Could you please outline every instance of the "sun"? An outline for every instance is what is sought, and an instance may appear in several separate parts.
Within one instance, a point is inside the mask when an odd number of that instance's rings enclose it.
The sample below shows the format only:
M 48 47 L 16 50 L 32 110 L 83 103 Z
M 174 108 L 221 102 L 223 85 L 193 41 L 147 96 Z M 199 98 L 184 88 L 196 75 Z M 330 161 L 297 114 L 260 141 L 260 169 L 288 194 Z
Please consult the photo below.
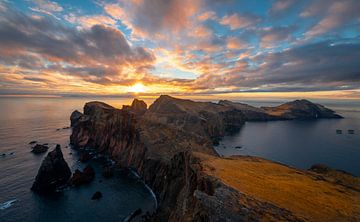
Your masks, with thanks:
M 135 84 L 131 86 L 130 85 L 129 91 L 135 93 L 140 93 L 145 92 L 145 86 L 141 83 L 137 83 Z

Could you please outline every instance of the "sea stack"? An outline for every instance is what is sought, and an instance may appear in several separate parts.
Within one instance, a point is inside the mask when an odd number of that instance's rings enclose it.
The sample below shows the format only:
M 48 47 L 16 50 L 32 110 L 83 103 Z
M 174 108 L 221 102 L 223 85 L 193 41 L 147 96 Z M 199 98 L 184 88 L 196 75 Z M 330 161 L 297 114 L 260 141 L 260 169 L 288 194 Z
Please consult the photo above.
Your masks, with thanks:
M 43 161 L 38 171 L 38 173 L 33 184 L 31 188 L 34 192 L 40 193 L 44 193 L 53 192 L 58 188 L 63 185 L 65 185 L 71 176 L 71 171 L 68 165 L 64 159 L 59 143 L 54 150 L 48 153 L 47 157 Z

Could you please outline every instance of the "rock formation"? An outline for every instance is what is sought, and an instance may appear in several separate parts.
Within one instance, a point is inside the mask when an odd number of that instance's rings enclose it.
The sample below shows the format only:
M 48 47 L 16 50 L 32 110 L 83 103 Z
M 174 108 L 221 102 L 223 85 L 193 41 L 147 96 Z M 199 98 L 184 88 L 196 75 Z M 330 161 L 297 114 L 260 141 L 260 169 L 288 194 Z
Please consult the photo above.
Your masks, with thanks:
M 61 186 L 66 184 L 69 179 L 71 175 L 70 169 L 63 157 L 60 145 L 57 145 L 55 149 L 47 154 L 40 167 L 37 175 L 31 189 L 36 192 L 41 193 L 52 192 Z
M 232 185 L 230 177 L 222 177 L 216 173 L 218 165 L 209 166 L 211 162 L 220 160 L 213 148 L 213 144 L 217 139 L 234 130 L 238 130 L 246 120 L 258 120 L 262 118 L 274 118 L 265 110 L 259 110 L 237 105 L 226 102 L 214 103 L 178 99 L 168 96 L 160 96 L 142 116 L 137 114 L 127 107 L 117 109 L 103 103 L 97 102 L 85 103 L 84 112 L 73 129 L 70 140 L 74 147 L 79 149 L 94 148 L 100 152 L 108 154 L 124 167 L 130 167 L 136 170 L 155 193 L 157 198 L 159 207 L 157 211 L 151 218 L 155 221 L 273 221 L 302 221 L 307 219 L 297 212 L 289 210 L 283 205 L 279 206 L 273 202 L 268 202 L 255 196 L 244 194 L 240 188 Z M 223 170 L 230 169 L 235 172 L 243 169 L 230 166 L 234 162 L 220 161 Z M 261 166 L 257 164 L 257 168 L 261 173 Z M 237 181 L 245 178 L 232 178 Z M 298 192 L 294 188 L 292 192 Z M 251 110 L 250 114 L 246 111 Z
M 39 144 L 36 144 L 33 148 L 32 146 L 32 150 L 31 152 L 35 153 L 33 154 L 38 154 L 45 153 L 49 148 L 48 146 Z
M 77 169 L 74 173 L 69 182 L 71 184 L 69 185 L 78 186 L 90 183 L 95 177 L 95 172 L 93 168 L 89 165 L 85 167 L 83 171 L 81 171 Z
M 342 118 L 342 117 L 334 112 L 334 111 L 327 108 L 319 104 L 315 104 L 307 100 L 302 99 L 304 100 L 297 100 L 283 104 L 279 106 L 275 107 L 261 107 L 269 114 L 275 116 L 277 116 L 284 119 L 307 119 L 330 118 Z
M 247 122 L 248 121 L 260 121 L 275 120 L 279 120 L 280 118 L 276 116 L 271 115 L 266 112 L 266 110 L 248 105 L 247 104 L 239 103 L 234 102 L 226 100 L 220 100 L 219 103 L 221 105 L 229 107 L 233 107 L 233 108 L 242 112 Z
M 131 105 L 132 106 L 124 106 L 123 108 L 124 110 L 127 109 L 133 112 L 138 115 L 143 115 L 147 110 L 147 104 L 142 100 L 134 99 Z
M 98 200 L 102 198 L 102 193 L 99 191 L 98 191 L 94 193 L 91 199 L 92 200 Z
M 71 122 L 70 126 L 72 127 L 75 126 L 77 122 L 82 115 L 81 112 L 80 112 L 77 110 L 76 110 L 73 112 L 72 113 L 70 117 L 70 122 Z

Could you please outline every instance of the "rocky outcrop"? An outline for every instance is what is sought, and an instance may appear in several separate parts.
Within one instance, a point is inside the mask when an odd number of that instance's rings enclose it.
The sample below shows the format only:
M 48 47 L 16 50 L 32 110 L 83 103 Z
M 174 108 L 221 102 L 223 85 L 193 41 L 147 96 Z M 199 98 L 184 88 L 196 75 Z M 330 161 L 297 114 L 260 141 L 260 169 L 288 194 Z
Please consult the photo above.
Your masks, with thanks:
M 141 116 L 127 107 L 117 109 L 99 102 L 92 102 L 85 104 L 84 113 L 73 129 L 70 140 L 74 147 L 80 149 L 93 148 L 102 153 L 109 154 L 121 166 L 136 169 L 146 183 L 155 192 L 158 202 L 158 209 L 151 219 L 155 221 L 293 221 L 302 221 L 303 219 L 286 209 L 243 193 L 207 171 L 208 167 L 204 166 L 204 155 L 211 157 L 217 156 L 213 148 L 213 142 L 227 133 L 240 128 L 245 121 L 251 117 L 255 119 L 264 117 L 268 118 L 270 114 L 251 109 L 251 115 L 236 105 L 209 103 L 178 99 L 168 96 L 160 96 Z
M 69 126 L 74 127 L 80 118 L 81 118 L 82 114 L 82 113 L 77 110 L 76 110 L 74 111 L 73 111 L 70 117 L 70 121 L 71 125 Z
M 92 200 L 98 200 L 102 198 L 102 193 L 99 191 L 98 191 L 94 193 L 91 199 Z
M 57 145 L 55 149 L 49 153 L 43 161 L 40 167 L 37 175 L 31 189 L 36 192 L 41 193 L 54 192 L 58 188 L 66 184 L 69 179 L 71 175 L 70 169 L 63 157 L 60 145 Z
M 209 102 L 195 102 L 190 100 L 178 99 L 166 95 L 162 95 L 150 106 L 149 110 L 146 114 L 147 119 L 166 125 L 166 126 L 182 130 L 186 132 L 193 132 L 204 138 L 210 138 L 215 141 L 223 136 L 228 132 L 238 131 L 245 121 L 244 116 L 241 111 L 236 109 Z
M 95 176 L 95 172 L 93 168 L 89 165 L 85 167 L 83 171 L 81 171 L 77 169 L 74 173 L 69 182 L 71 184 L 69 185 L 78 186 L 82 185 L 87 184 L 94 180 Z
M 147 110 L 147 104 L 142 100 L 134 99 L 131 105 L 123 105 L 123 110 L 129 111 L 137 115 L 143 115 Z
M 334 112 L 334 111 L 327 108 L 319 104 L 316 104 L 304 99 L 302 100 L 297 100 L 283 104 L 279 106 L 273 107 L 260 107 L 263 109 L 269 114 L 275 116 L 277 116 L 284 119 L 307 119 L 330 118 L 342 118 L 342 117 Z
M 35 154 L 39 154 L 44 153 L 50 148 L 48 146 L 39 144 L 36 144 L 33 148 L 32 146 L 32 150 L 31 152 Z

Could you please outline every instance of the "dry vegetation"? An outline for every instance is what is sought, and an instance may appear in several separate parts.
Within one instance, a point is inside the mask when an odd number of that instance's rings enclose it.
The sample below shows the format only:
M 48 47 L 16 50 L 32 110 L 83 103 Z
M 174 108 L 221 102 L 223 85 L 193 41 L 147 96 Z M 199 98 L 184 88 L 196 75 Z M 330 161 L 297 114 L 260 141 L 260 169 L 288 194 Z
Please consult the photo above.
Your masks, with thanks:
M 334 171 L 321 174 L 309 171 L 298 170 L 281 164 L 255 157 L 239 156 L 225 159 L 197 153 L 203 160 L 203 165 L 205 172 L 220 179 L 226 184 L 244 193 L 262 201 L 269 202 L 285 209 L 289 210 L 299 217 L 312 221 L 360 221 L 360 179 L 352 176 Z

